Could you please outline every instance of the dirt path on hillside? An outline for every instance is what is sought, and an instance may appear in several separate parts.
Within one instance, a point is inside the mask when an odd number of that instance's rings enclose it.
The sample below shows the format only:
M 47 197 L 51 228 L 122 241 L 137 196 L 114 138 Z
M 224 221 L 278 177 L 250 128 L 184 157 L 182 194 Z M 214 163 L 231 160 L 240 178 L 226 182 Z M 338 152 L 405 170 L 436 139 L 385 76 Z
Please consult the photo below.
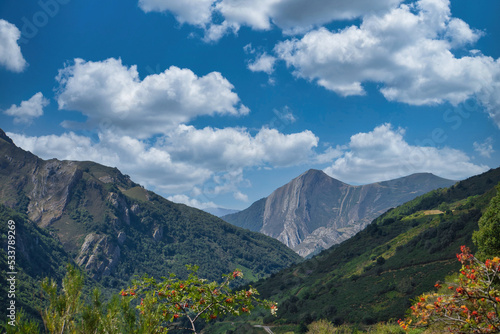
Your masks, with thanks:
M 272 334 L 274 334 L 270 328 L 271 327 L 259 325 L 254 325 L 254 327 L 260 328 L 264 329 L 267 333 Z

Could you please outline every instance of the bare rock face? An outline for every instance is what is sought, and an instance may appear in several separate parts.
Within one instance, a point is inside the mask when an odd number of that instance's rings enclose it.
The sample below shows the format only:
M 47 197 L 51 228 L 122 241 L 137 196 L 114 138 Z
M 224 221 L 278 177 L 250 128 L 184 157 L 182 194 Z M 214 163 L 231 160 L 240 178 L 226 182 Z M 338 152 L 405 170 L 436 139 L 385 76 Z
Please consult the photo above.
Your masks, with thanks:
M 78 167 L 76 163 L 65 161 L 50 160 L 36 165 L 32 173 L 31 182 L 31 190 L 27 194 L 30 200 L 28 208 L 29 218 L 42 227 L 46 227 L 52 222 L 60 218 L 67 203 L 72 188 L 82 176 L 82 172 Z
M 273 192 L 266 200 L 263 218 L 262 232 L 279 240 L 292 249 L 297 246 L 313 231 L 322 225 L 317 223 L 321 220 L 329 220 L 338 213 L 338 206 L 342 211 L 342 200 L 345 196 L 348 190 L 348 185 L 328 177 L 323 173 L 319 171 L 314 171 L 302 175 L 295 179 L 291 182 Z M 324 207 L 319 210 L 315 209 L 313 203 L 318 197 L 322 197 L 327 190 L 331 190 L 328 199 L 333 200 L 329 207 Z M 325 215 L 321 218 L 319 215 Z
M 153 239 L 156 241 L 158 241 L 162 239 L 163 235 L 163 227 L 159 226 L 161 227 L 156 227 L 153 232 Z
M 375 218 L 389 209 L 395 207 L 431 190 L 453 185 L 455 181 L 443 179 L 428 173 L 416 174 L 403 178 L 360 186 L 352 186 L 332 178 L 318 170 L 310 170 L 277 189 L 269 196 L 254 203 L 248 209 L 221 218 L 232 224 L 260 232 L 277 239 L 297 252 L 301 256 L 305 257 L 332 246 L 348 239 L 364 228 Z
M 126 235 L 125 232 L 122 231 L 118 233 L 117 239 L 120 244 L 123 244 L 124 243 L 126 239 Z
M 119 267 L 128 280 L 131 268 L 145 272 L 154 269 L 139 259 L 143 256 L 150 257 L 152 265 L 159 268 L 174 260 L 177 250 L 153 254 L 149 245 L 157 243 L 156 249 L 167 243 L 177 246 L 183 255 L 182 263 L 198 263 L 200 257 L 198 253 L 189 251 L 191 245 L 198 242 L 204 253 L 213 255 L 209 261 L 213 267 L 204 273 L 211 279 L 218 279 L 223 271 L 241 264 L 240 246 L 256 256 L 256 261 L 245 260 L 250 270 L 255 271 L 257 277 L 261 277 L 277 269 L 286 267 L 298 260 L 298 256 L 282 245 L 264 236 L 235 228 L 215 217 L 199 210 L 171 202 L 145 189 L 114 167 L 109 167 L 89 161 L 70 161 L 44 160 L 20 148 L 0 129 L 0 203 L 19 212 L 28 214 L 30 219 L 54 238 L 65 257 L 74 259 L 90 276 L 100 280 L 103 276 L 112 275 Z M 23 242 L 20 236 L 19 252 L 32 261 L 27 250 L 37 242 L 32 239 L 30 243 Z M 214 237 L 210 243 L 201 242 L 204 236 Z M 234 238 L 241 238 L 242 244 L 234 242 Z M 147 252 L 139 256 L 134 256 L 138 252 Z M 196 226 L 196 231 L 191 230 L 190 226 Z
M 141 210 L 139 205 L 135 204 L 134 203 L 130 209 L 131 210 L 133 214 L 137 215 L 141 213 Z
M 118 194 L 113 192 L 110 192 L 107 198 L 107 199 L 120 213 L 119 215 L 121 216 L 124 222 L 128 225 L 130 225 L 130 210 L 127 206 L 127 204 L 124 198 Z
M 116 266 L 120 259 L 120 247 L 110 242 L 109 236 L 98 235 L 94 233 L 89 233 L 86 237 L 77 257 L 76 262 L 95 278 L 110 275 L 112 271 Z

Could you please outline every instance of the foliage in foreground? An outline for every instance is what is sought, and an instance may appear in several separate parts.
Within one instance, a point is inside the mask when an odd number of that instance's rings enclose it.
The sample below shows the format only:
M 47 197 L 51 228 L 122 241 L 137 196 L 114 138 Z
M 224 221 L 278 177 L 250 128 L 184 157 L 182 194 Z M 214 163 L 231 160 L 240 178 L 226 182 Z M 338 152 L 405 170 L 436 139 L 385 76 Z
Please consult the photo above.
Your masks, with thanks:
M 413 327 L 424 327 L 437 329 L 441 332 L 460 333 L 500 333 L 500 293 L 499 289 L 500 279 L 500 258 L 496 257 L 482 262 L 471 254 L 469 248 L 462 246 L 461 253 L 457 255 L 458 260 L 463 264 L 456 282 L 448 283 L 445 289 L 441 284 L 436 283 L 437 292 L 424 294 L 416 299 L 411 309 L 411 316 L 404 321 L 399 321 L 400 326 L 407 331 Z
M 478 222 L 479 230 L 474 232 L 473 237 L 473 241 L 478 247 L 478 259 L 484 259 L 487 257 L 493 257 L 500 254 L 500 184 L 497 188 L 497 195 L 491 200 L 487 209 Z
M 42 286 L 50 301 L 50 306 L 41 312 L 46 333 L 83 333 L 87 334 L 98 333 L 129 333 L 140 334 L 167 333 L 171 330 L 181 330 L 197 333 L 201 318 L 208 322 L 223 314 L 242 315 L 259 306 L 269 309 L 274 316 L 277 310 L 276 303 L 257 298 L 259 292 L 251 287 L 247 290 L 232 291 L 230 287 L 231 282 L 244 275 L 238 270 L 224 277 L 223 283 L 209 282 L 196 276 L 197 266 L 187 266 L 191 272 L 188 279 L 181 280 L 172 275 L 159 281 L 145 276 L 135 281 L 133 286 L 121 291 L 121 298 L 115 295 L 109 303 L 102 302 L 100 292 L 95 289 L 90 303 L 85 303 L 82 299 L 83 273 L 69 265 L 67 272 L 62 284 L 62 291 L 58 291 L 58 286 L 54 280 L 44 279 Z M 6 333 L 39 333 L 38 325 L 22 317 L 24 313 L 20 313 L 15 326 L 5 325 Z

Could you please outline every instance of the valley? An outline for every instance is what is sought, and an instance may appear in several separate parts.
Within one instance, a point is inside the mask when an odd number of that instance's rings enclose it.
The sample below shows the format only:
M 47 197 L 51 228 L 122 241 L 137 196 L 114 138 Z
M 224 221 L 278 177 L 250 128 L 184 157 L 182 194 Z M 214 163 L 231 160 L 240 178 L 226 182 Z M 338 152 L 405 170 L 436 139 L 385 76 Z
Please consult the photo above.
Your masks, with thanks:
M 257 309 L 244 323 L 225 318 L 206 327 L 204 333 L 240 332 L 250 324 L 270 325 L 277 334 L 281 327 L 299 331 L 315 321 L 326 319 L 336 325 L 349 324 L 372 325 L 403 317 L 411 299 L 431 289 L 436 281 L 443 280 L 460 268 L 454 256 L 461 245 L 473 246 L 471 237 L 483 212 L 496 193 L 495 187 L 500 181 L 500 168 L 459 182 L 444 179 L 425 173 L 363 186 L 351 186 L 331 178 L 321 171 L 311 169 L 243 211 L 223 217 L 239 226 L 235 226 L 205 212 L 169 201 L 137 184 L 117 169 L 90 162 L 43 160 L 20 148 L 0 131 L 0 220 L 14 220 L 18 229 L 18 248 L 19 306 L 36 319 L 38 310 L 47 303 L 40 296 L 39 281 L 46 276 L 61 281 L 68 263 L 78 266 L 87 277 L 83 293 L 89 295 L 92 288 L 99 287 L 106 299 L 129 285 L 133 278 L 143 274 L 160 277 L 169 273 L 187 278 L 186 264 L 197 264 L 200 277 L 219 281 L 222 274 L 239 269 L 244 278 L 239 287 L 248 288 L 250 284 L 266 299 L 279 302 L 278 318 Z M 6 224 L 2 224 L 2 237 L 6 246 Z M 2 256 L 2 272 L 6 273 L 6 258 Z M 250 327 L 254 330 L 270 330 L 270 327 Z M 1 303 L 7 303 L 4 290 Z
M 221 217 L 232 224 L 265 234 L 282 242 L 303 257 L 309 257 L 344 241 L 350 238 L 363 229 L 374 219 L 389 209 L 400 205 L 434 189 L 448 187 L 457 182 L 438 177 L 429 173 L 414 174 L 403 178 L 359 186 L 352 186 L 330 177 L 320 170 L 309 170 L 275 191 L 269 196 L 254 203 L 248 208 L 239 212 Z

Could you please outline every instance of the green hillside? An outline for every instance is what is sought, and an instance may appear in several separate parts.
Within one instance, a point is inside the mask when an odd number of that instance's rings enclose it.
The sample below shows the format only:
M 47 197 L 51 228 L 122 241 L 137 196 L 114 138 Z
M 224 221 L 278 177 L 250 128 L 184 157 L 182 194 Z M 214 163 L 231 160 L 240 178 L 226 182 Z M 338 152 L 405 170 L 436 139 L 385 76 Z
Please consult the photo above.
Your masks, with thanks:
M 456 183 L 456 181 L 444 179 L 429 173 L 418 173 L 392 180 L 357 186 L 352 186 L 330 177 L 322 171 L 311 169 L 295 178 L 285 185 L 277 189 L 267 197 L 254 203 L 248 208 L 239 212 L 222 217 L 226 221 L 235 225 L 259 232 L 278 239 L 303 257 L 309 258 L 330 247 L 349 239 L 390 208 L 400 205 L 432 190 L 448 187 Z
M 7 289 L 8 289 L 6 273 L 12 271 L 17 272 L 16 279 L 16 288 L 17 290 L 15 299 L 17 309 L 23 308 L 28 313 L 33 316 L 39 316 L 39 312 L 41 304 L 39 297 L 40 287 L 40 281 L 45 277 L 52 277 L 57 280 L 61 280 L 65 273 L 65 267 L 71 260 L 58 241 L 46 231 L 38 227 L 29 221 L 25 215 L 16 212 L 0 204 L 0 230 L 2 250 L 0 258 L 0 306 L 3 311 L 7 308 L 8 296 Z M 11 271 L 7 266 L 7 223 L 10 219 L 15 222 L 15 263 Z
M 450 188 L 435 190 L 387 212 L 375 220 L 365 229 L 352 238 L 326 251 L 311 259 L 277 273 L 268 279 L 260 281 L 254 286 L 261 292 L 262 296 L 279 302 L 279 323 L 308 323 L 317 319 L 327 319 L 337 324 L 348 323 L 358 323 L 369 324 L 403 317 L 410 304 L 410 300 L 421 293 L 431 290 L 435 282 L 457 271 L 460 265 L 455 256 L 463 244 L 473 248 L 471 237 L 483 212 L 496 192 L 495 187 L 500 181 L 500 168 L 458 183 Z
M 221 275 L 238 267 L 243 271 L 247 282 L 255 281 L 299 261 L 300 257 L 280 242 L 269 237 L 237 227 L 200 210 L 171 202 L 137 184 L 117 169 L 90 162 L 43 160 L 19 148 L 0 129 L 0 204 L 11 209 L 4 212 L 1 222 L 2 229 L 6 228 L 7 222 L 13 216 L 22 217 L 19 229 L 27 247 L 35 247 L 34 255 L 26 258 L 24 273 L 36 280 L 42 275 L 60 278 L 57 274 L 67 263 L 73 261 L 86 271 L 88 277 L 110 289 L 123 289 L 135 275 L 147 274 L 158 277 L 174 273 L 181 277 L 187 276 L 185 264 L 195 264 L 199 266 L 199 275 L 210 280 L 221 280 Z M 36 260 L 48 254 L 62 254 L 42 261 Z M 44 249 L 37 242 L 44 239 Z M 7 249 L 4 241 L 2 248 Z

